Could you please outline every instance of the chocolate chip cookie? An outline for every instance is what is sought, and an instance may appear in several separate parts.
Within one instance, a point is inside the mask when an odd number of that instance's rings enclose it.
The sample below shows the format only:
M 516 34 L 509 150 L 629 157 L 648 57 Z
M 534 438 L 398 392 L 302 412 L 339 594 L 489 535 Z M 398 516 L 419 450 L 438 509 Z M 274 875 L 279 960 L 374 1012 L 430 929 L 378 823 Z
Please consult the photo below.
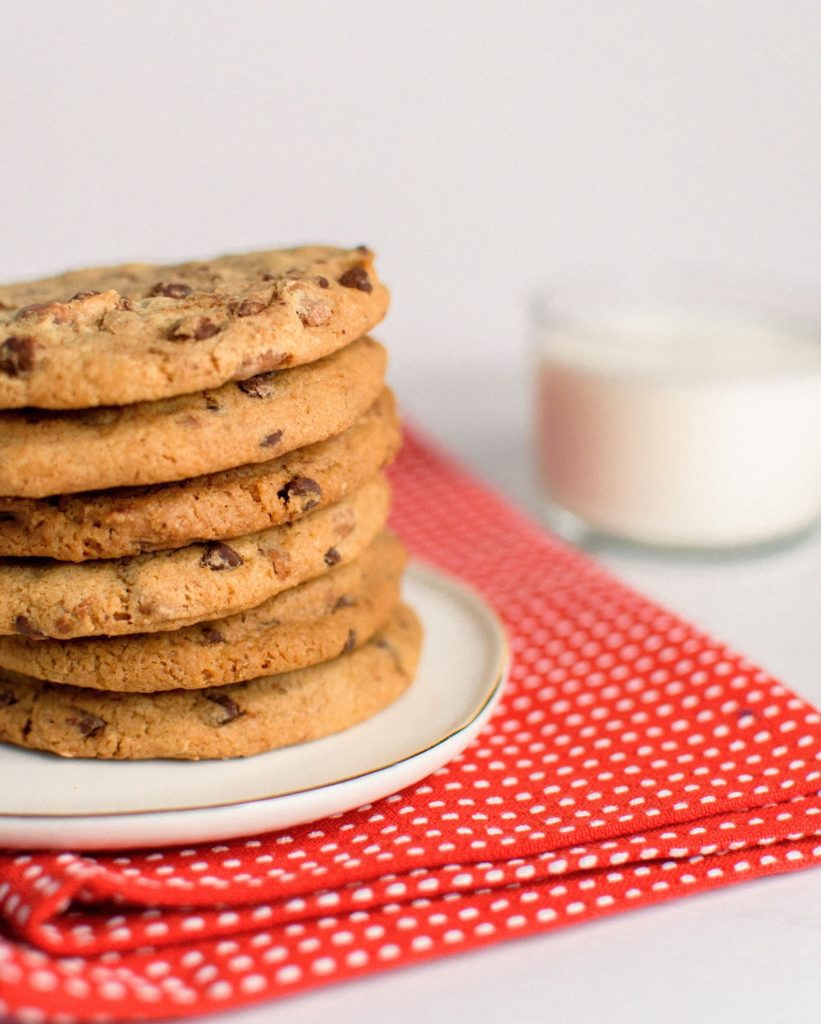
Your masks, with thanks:
M 393 394 L 386 388 L 374 404 L 343 433 L 271 460 L 171 484 L 61 496 L 48 499 L 0 498 L 0 557 L 46 557 L 65 561 L 116 558 L 183 546 L 199 540 L 228 539 L 290 521 L 311 510 L 331 504 L 357 488 L 393 459 L 399 444 L 400 432 Z
M 144 402 L 209 389 L 276 369 L 312 362 L 340 348 L 378 324 L 388 308 L 388 293 L 375 274 L 373 254 L 363 247 L 349 250 L 316 246 L 219 257 L 211 260 L 172 265 L 135 264 L 72 271 L 56 277 L 0 287 L 0 408 L 73 409 Z
M 305 667 L 334 657 L 365 642 L 382 626 L 399 600 L 399 580 L 407 558 L 400 541 L 386 532 L 378 536 L 355 560 L 280 593 L 252 609 L 227 618 L 204 622 L 181 630 L 120 637 L 87 638 L 64 641 L 0 636 L 0 667 L 56 683 L 123 692 L 154 692 L 172 689 L 192 689 L 225 684 Z
M 0 634 L 64 639 L 92 635 L 120 635 L 178 629 L 201 621 L 226 616 L 257 606 L 275 594 L 358 556 L 383 528 L 387 516 L 390 493 L 386 478 L 381 474 L 339 502 L 314 511 L 293 522 L 223 542 L 216 541 L 122 559 L 74 564 L 41 560 L 6 559 L 0 561 Z
M 211 391 L 123 407 L 59 413 L 33 410 L 0 413 L 0 495 L 36 498 L 99 489 L 160 483 L 184 479 L 252 463 L 258 463 L 342 432 L 373 404 L 383 387 L 386 353 L 379 343 L 364 337 L 320 361 L 290 370 L 275 371 Z
M 48 683 L 3 670 L 0 674 L 0 741 L 71 757 L 119 759 L 173 758 L 180 759 L 227 758 L 245 756 L 325 736 L 347 728 L 367 718 L 393 702 L 407 687 L 415 674 L 421 643 L 421 627 L 412 610 L 400 605 L 386 624 L 369 642 L 330 661 L 291 672 L 196 691 L 178 690 L 150 694 L 102 692 Z

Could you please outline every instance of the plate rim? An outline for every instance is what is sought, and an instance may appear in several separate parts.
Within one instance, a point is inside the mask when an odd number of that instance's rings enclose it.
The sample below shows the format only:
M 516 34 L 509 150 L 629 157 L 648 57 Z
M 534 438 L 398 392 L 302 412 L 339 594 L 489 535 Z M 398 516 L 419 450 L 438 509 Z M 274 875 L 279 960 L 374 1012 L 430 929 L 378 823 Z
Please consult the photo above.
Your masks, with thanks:
M 498 649 L 495 665 L 481 697 L 468 714 L 459 724 L 432 742 L 403 756 L 360 772 L 327 781 L 320 784 L 245 799 L 221 801 L 213 803 L 142 810 L 111 810 L 95 812 L 33 813 L 0 811 L 0 821 L 7 820 L 32 822 L 84 821 L 118 818 L 137 819 L 162 815 L 213 811 L 234 807 L 243 807 L 296 797 L 310 793 L 321 793 L 338 786 L 364 779 L 405 764 L 441 746 L 471 727 L 498 700 L 507 678 L 511 661 L 511 650 L 507 629 L 493 606 L 471 585 L 458 577 L 414 556 L 409 561 L 406 573 L 422 577 L 426 582 L 439 588 L 457 592 L 491 627 Z

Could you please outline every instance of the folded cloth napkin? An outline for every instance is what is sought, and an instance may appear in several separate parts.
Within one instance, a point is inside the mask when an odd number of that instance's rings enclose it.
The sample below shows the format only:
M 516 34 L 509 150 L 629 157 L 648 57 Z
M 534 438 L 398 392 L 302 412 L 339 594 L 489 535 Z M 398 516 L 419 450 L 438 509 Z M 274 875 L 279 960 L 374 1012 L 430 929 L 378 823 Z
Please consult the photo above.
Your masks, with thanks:
M 396 494 L 395 526 L 415 554 L 470 582 L 494 605 L 509 629 L 513 653 L 511 678 L 495 716 L 461 756 L 413 787 L 357 810 L 282 832 L 185 849 L 96 854 L 66 852 L 0 855 L 0 1011 L 25 1022 L 154 1018 L 215 1011 L 588 919 L 755 877 L 805 867 L 821 858 L 821 717 L 812 707 L 740 656 L 624 586 L 596 564 L 554 540 L 414 434 L 393 471 Z

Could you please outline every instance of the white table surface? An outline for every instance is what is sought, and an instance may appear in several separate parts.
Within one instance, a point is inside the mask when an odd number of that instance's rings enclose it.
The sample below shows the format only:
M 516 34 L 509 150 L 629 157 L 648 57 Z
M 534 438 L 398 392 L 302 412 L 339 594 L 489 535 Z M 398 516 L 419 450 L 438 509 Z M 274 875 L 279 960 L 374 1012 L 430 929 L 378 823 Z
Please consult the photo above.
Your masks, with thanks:
M 525 1024 L 550 1020 L 575 1024 L 691 1024 L 695 1021 L 719 1024 L 801 1024 L 821 1018 L 821 871 L 811 870 L 741 885 L 542 936 L 503 943 L 495 947 L 357 981 L 241 1011 L 207 1017 L 215 1024 L 314 1024 L 317 1020 L 362 1024 L 450 1024 L 457 1019 L 477 1024 Z M 821 533 L 796 547 L 750 560 L 721 563 L 673 563 L 657 558 L 608 555 L 603 559 L 625 579 L 749 655 L 803 695 L 821 704 Z M 484 476 L 525 507 L 535 507 L 529 469 L 526 391 L 518 374 L 510 370 L 460 378 L 420 375 L 396 381 L 406 410 Z

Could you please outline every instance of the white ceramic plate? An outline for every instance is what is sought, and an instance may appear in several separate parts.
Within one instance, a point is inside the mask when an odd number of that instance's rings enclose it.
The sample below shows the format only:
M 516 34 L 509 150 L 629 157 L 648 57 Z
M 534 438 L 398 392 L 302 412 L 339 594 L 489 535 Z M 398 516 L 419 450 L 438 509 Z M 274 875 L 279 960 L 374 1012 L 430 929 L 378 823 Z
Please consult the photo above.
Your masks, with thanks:
M 464 748 L 490 715 L 502 689 L 508 660 L 504 629 L 487 605 L 461 583 L 414 563 L 406 576 L 405 598 L 418 611 L 426 632 L 417 679 L 398 701 L 367 721 L 335 736 L 239 760 L 190 762 L 165 760 L 130 762 L 70 760 L 0 744 L 0 847 L 108 849 L 214 840 L 292 826 L 367 803 L 410 785 L 436 770 Z

